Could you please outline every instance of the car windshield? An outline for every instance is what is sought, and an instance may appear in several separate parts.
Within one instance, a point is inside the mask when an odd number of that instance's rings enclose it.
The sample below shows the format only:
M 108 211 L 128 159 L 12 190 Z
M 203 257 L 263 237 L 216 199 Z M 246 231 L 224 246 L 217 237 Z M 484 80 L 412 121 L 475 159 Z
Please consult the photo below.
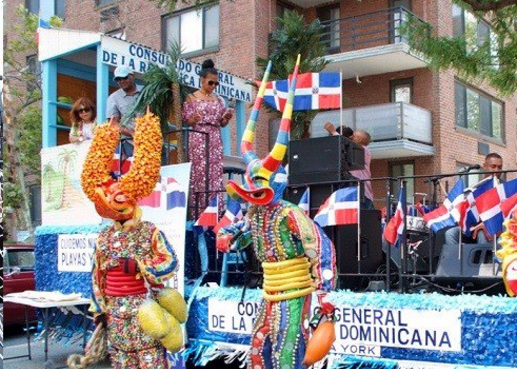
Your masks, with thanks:
M 7 254 L 8 256 L 8 262 L 9 268 L 17 267 L 20 268 L 20 271 L 33 271 L 35 262 L 34 253 L 32 250 L 9 250 Z

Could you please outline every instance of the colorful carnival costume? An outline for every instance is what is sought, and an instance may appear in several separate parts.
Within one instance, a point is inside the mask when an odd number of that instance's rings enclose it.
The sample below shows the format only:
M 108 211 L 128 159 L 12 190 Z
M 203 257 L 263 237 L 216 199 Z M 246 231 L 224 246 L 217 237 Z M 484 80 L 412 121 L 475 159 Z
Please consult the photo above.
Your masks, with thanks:
M 97 321 L 105 321 L 107 325 L 107 336 L 110 348 L 112 367 L 122 369 L 167 368 L 164 348 L 160 342 L 146 334 L 139 325 L 137 316 L 139 308 L 146 300 L 155 299 L 158 292 L 162 287 L 162 283 L 173 276 L 178 266 L 178 261 L 173 248 L 167 241 L 163 234 L 151 223 L 141 220 L 141 209 L 136 205 L 139 199 L 150 194 L 158 180 L 160 167 L 160 154 L 162 139 L 158 119 L 149 114 L 137 120 L 135 139 L 135 155 L 130 171 L 117 181 L 109 176 L 114 151 L 119 139 L 119 127 L 108 124 L 104 124 L 98 127 L 85 162 L 81 180 L 84 192 L 94 202 L 97 212 L 103 217 L 113 219 L 114 223 L 98 235 L 92 278 L 93 284 L 93 301 L 90 309 Z
M 497 255 L 502 261 L 502 273 L 507 293 L 513 297 L 517 296 L 517 276 L 518 272 L 517 261 L 517 229 L 516 208 L 512 213 L 512 217 L 504 222 L 506 230 L 501 236 L 499 242 L 502 247 L 503 248 L 497 251 Z
M 281 369 L 301 368 L 309 336 L 311 294 L 316 291 L 324 314 L 332 314 L 334 306 L 326 300 L 326 293 L 333 288 L 336 274 L 334 248 L 331 242 L 320 229 L 300 208 L 281 199 L 283 191 L 286 187 L 287 177 L 281 163 L 286 151 L 292 111 L 293 99 L 299 62 L 297 61 L 289 96 L 283 115 L 276 143 L 270 154 L 263 160 L 259 159 L 252 149 L 258 112 L 262 102 L 271 64 L 267 68 L 242 140 L 241 147 L 248 165 L 245 175 L 245 184 L 241 186 L 230 180 L 226 190 L 234 198 L 251 203 L 246 219 L 222 229 L 218 232 L 217 249 L 223 252 L 242 249 L 252 243 L 256 254 L 264 269 L 263 300 L 259 314 L 256 318 L 252 334 L 249 368 L 258 369 L 264 368 Z

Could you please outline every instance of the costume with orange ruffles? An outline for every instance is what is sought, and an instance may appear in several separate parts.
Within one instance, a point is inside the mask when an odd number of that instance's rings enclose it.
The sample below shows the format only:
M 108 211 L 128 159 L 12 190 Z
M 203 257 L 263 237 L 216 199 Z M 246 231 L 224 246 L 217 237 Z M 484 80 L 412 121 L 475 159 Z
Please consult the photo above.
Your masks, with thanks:
M 109 174 L 114 151 L 119 139 L 119 127 L 106 123 L 97 127 L 84 167 L 81 180 L 84 192 L 94 202 L 97 212 L 105 218 L 114 219 L 113 224 L 99 234 L 96 247 L 92 277 L 93 287 L 91 311 L 99 322 L 104 313 L 106 318 L 110 357 L 113 367 L 119 369 L 167 369 L 165 350 L 160 341 L 145 334 L 138 322 L 138 309 L 146 300 L 155 299 L 164 282 L 173 276 L 178 267 L 178 261 L 173 248 L 167 241 L 165 237 L 152 223 L 141 220 L 141 211 L 136 202 L 151 193 L 159 177 L 160 163 L 160 153 L 162 140 L 158 118 L 149 113 L 142 118 L 137 119 L 135 139 L 135 155 L 130 171 L 116 181 Z

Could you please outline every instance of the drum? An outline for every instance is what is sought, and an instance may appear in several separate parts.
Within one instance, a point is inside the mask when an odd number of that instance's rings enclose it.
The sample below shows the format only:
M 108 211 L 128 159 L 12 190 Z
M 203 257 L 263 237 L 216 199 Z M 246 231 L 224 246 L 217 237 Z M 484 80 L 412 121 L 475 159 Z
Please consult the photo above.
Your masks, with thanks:
M 422 232 L 428 232 L 425 221 L 422 217 L 412 216 L 407 216 L 406 221 L 407 231 Z

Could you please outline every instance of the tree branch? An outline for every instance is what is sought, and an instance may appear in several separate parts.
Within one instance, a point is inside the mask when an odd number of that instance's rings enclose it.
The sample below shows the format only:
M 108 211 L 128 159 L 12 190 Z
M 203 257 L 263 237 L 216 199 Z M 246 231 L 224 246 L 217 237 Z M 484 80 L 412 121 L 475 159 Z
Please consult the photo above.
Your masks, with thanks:
M 495 11 L 517 4 L 517 0 L 504 0 L 497 2 L 482 2 L 479 0 L 460 0 L 471 6 L 474 11 L 480 11 L 484 12 Z

